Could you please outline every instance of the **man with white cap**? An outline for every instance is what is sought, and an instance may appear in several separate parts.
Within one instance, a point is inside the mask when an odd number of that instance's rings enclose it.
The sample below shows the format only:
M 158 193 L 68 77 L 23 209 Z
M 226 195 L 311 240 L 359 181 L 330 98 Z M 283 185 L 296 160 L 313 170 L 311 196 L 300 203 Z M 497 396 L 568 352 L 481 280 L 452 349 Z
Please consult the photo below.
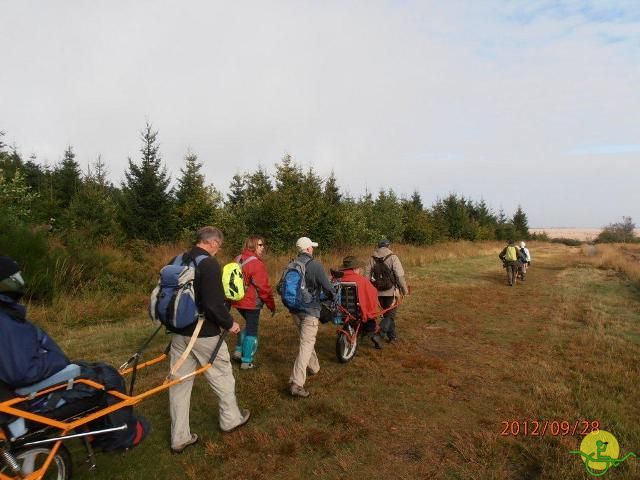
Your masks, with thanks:
M 520 243 L 520 249 L 522 264 L 522 270 L 523 278 L 522 278 L 524 281 L 524 275 L 526 274 L 528 266 L 530 266 L 531 258 L 531 256 L 529 250 L 526 246 L 526 242 L 522 241 Z
M 296 245 L 298 252 L 298 256 L 292 263 L 302 264 L 304 268 L 304 286 L 312 299 L 300 309 L 289 308 L 294 323 L 299 332 L 299 351 L 289 380 L 291 396 L 308 397 L 309 393 L 304 387 L 308 369 L 310 374 L 314 375 L 318 373 L 320 368 L 319 362 L 314 348 L 319 324 L 320 310 L 320 295 L 323 291 L 331 300 L 334 296 L 334 289 L 320 262 L 313 258 L 313 249 L 319 245 L 307 237 L 302 237 L 297 240 Z

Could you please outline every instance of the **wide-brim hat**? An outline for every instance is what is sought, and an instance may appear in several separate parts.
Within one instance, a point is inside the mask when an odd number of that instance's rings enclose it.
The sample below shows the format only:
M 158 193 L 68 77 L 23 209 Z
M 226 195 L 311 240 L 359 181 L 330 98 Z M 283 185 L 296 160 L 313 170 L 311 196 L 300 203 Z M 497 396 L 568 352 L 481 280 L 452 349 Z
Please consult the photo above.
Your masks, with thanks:
M 343 262 L 341 268 L 343 270 L 350 269 L 361 268 L 365 266 L 364 262 L 360 260 L 354 256 L 351 255 L 349 256 L 344 257 Z

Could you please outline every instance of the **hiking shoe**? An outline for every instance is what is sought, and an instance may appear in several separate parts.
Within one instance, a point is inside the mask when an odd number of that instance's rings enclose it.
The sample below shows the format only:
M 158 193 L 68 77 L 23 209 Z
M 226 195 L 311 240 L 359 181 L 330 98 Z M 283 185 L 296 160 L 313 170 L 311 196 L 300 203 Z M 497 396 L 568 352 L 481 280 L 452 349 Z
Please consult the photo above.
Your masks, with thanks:
M 383 345 L 383 340 L 381 336 L 379 335 L 375 335 L 371 337 L 371 339 L 376 349 L 382 349 Z
M 177 447 L 171 447 L 171 451 L 175 454 L 179 454 L 183 452 L 186 448 L 197 443 L 199 439 L 197 434 L 192 434 L 190 440 L 183 444 Z
M 243 409 L 241 412 L 242 418 L 241 422 L 237 425 L 229 429 L 220 429 L 225 433 L 229 433 L 237 429 L 247 423 L 250 417 L 250 411 L 247 409 Z
M 242 362 L 240 368 L 241 370 L 245 370 L 257 368 L 257 367 L 254 363 L 250 362 Z
M 241 361 L 242 357 L 241 352 L 235 351 L 234 351 L 232 355 L 232 359 L 237 361 Z
M 307 367 L 307 374 L 310 376 L 314 376 L 318 374 L 319 373 L 319 369 L 318 371 L 314 371 Z
M 291 396 L 305 398 L 309 396 L 310 392 L 305 389 L 303 389 L 305 388 L 294 383 L 292 383 L 290 389 Z

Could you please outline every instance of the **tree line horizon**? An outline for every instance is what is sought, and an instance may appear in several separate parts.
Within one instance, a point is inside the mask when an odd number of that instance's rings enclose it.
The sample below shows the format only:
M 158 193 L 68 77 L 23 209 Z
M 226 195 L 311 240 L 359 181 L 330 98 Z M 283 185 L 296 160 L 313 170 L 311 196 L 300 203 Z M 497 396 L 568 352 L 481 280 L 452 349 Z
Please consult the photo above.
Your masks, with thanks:
M 498 240 L 530 238 L 527 216 L 520 204 L 509 217 L 502 208 L 496 212 L 482 199 L 475 201 L 457 193 L 450 193 L 426 208 L 417 190 L 408 196 L 399 195 L 391 188 L 381 188 L 375 196 L 369 191 L 356 197 L 342 191 L 333 172 L 325 179 L 311 167 L 305 169 L 288 154 L 274 164 L 274 173 L 270 174 L 262 167 L 232 176 L 226 196 L 206 180 L 196 153 L 188 152 L 174 186 L 159 151 L 158 131 L 148 122 L 140 133 L 141 146 L 139 160 L 129 158 L 123 181 L 117 186 L 108 180 L 106 167 L 100 156 L 83 174 L 70 144 L 65 151 L 63 159 L 52 167 L 39 164 L 34 155 L 25 161 L 15 148 L 9 151 L 0 134 L 0 209 L 5 225 L 49 225 L 50 230 L 64 239 L 78 236 L 95 241 L 110 241 L 119 244 L 132 240 L 141 240 L 154 244 L 193 239 L 194 231 L 206 224 L 219 226 L 232 246 L 239 247 L 246 236 L 256 234 L 264 236 L 275 253 L 289 250 L 300 235 L 310 236 L 324 247 L 340 249 L 374 243 L 384 237 L 395 243 L 426 245 L 449 240 Z

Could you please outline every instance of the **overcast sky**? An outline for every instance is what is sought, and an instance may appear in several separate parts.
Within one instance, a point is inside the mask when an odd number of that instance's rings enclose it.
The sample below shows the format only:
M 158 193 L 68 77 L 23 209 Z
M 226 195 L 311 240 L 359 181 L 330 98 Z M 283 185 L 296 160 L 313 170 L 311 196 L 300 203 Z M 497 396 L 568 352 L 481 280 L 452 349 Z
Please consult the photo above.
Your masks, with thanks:
M 225 192 L 233 173 L 254 170 L 260 163 L 270 171 L 287 151 L 303 166 L 312 166 L 324 177 L 334 170 L 342 188 L 354 195 L 389 187 L 405 196 L 418 189 L 427 205 L 453 191 L 511 212 L 521 203 L 532 226 L 599 227 L 629 215 L 640 221 L 640 1 L 501 1 L 493 0 L 399 1 L 118 1 L 0 1 L 3 43 L 0 72 L 0 129 L 25 158 L 34 153 L 40 162 L 59 162 L 67 145 L 72 145 L 83 168 L 101 154 L 114 182 L 120 183 L 129 157 L 139 159 L 140 131 L 149 120 L 159 132 L 162 157 L 175 179 L 188 149 L 200 156 L 208 182 Z

